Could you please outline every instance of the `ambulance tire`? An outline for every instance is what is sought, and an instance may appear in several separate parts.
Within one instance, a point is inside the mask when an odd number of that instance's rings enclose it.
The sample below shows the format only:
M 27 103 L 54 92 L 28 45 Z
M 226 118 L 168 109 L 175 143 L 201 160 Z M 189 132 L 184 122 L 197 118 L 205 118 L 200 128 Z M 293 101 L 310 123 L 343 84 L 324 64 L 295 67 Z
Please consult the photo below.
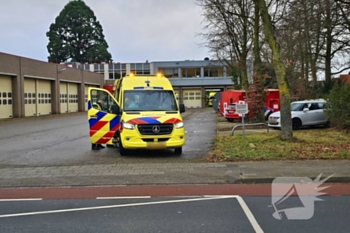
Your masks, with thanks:
M 120 142 L 120 138 L 118 142 L 119 144 L 119 152 L 121 156 L 124 156 L 128 155 L 128 150 L 124 148 L 121 141 Z
M 121 156 L 125 156 L 128 155 L 128 150 L 124 148 L 120 139 L 120 135 L 119 131 L 116 131 L 114 137 L 116 140 L 117 138 L 117 147 L 119 148 L 119 152 Z
M 180 148 L 175 148 L 174 152 L 175 150 L 175 154 L 182 154 L 182 147 L 178 147 Z

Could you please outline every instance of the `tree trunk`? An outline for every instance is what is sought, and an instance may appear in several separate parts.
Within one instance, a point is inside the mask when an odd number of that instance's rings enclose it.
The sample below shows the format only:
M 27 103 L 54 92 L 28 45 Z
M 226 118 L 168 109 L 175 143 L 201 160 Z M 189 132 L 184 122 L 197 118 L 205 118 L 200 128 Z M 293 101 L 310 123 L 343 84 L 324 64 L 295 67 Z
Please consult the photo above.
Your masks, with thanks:
M 281 118 L 281 139 L 286 140 L 293 138 L 292 124 L 290 102 L 290 95 L 286 80 L 286 69 L 282 59 L 281 54 L 280 48 L 275 38 L 271 18 L 268 12 L 265 0 L 255 0 L 255 2 L 259 8 L 264 27 L 264 33 L 267 41 L 272 51 L 273 55 L 273 62 L 278 84 L 280 95 L 280 102 L 281 110 L 280 108 Z
M 259 12 L 259 8 L 257 4 L 255 4 L 255 8 L 254 23 L 254 73 L 255 73 L 257 77 L 261 77 L 262 74 L 261 69 L 262 65 L 261 64 L 260 52 L 259 41 L 259 25 L 260 21 Z
M 325 79 L 326 83 L 330 83 L 331 79 L 331 69 L 332 49 L 332 30 L 331 13 L 331 9 L 330 2 L 327 0 L 326 3 L 326 45 L 325 64 Z

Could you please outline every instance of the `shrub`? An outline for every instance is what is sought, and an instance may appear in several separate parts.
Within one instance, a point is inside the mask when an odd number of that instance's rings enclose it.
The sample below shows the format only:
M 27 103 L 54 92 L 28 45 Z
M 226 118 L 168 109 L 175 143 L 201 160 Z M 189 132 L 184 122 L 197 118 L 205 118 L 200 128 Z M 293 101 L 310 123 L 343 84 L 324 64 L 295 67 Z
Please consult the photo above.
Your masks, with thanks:
M 265 122 L 264 110 L 265 104 L 265 99 L 266 93 L 264 87 L 264 82 L 262 77 L 256 77 L 258 76 L 254 73 L 253 77 L 253 82 L 254 83 L 249 86 L 248 94 L 249 92 L 247 103 L 248 103 L 249 111 L 249 119 L 253 122 Z
M 350 128 L 350 84 L 343 83 L 339 82 L 338 82 L 333 85 L 333 86 L 329 94 L 327 99 L 327 103 L 325 108 L 324 111 L 326 115 L 329 119 L 332 125 L 333 126 L 337 128 L 349 130 Z

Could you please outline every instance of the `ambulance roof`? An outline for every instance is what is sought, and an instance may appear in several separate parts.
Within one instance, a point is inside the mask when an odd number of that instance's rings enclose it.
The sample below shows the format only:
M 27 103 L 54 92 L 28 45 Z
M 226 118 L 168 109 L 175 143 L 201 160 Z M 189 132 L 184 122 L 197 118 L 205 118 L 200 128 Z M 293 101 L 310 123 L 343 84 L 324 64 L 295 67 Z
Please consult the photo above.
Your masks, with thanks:
M 121 87 L 125 90 L 134 90 L 135 88 L 139 89 L 142 87 L 148 88 L 156 87 L 157 90 L 158 88 L 157 87 L 162 87 L 163 90 L 173 90 L 173 88 L 170 82 L 167 78 L 163 76 L 151 75 L 137 75 L 133 76 L 129 75 L 130 76 L 125 76 L 123 79 L 123 87 Z

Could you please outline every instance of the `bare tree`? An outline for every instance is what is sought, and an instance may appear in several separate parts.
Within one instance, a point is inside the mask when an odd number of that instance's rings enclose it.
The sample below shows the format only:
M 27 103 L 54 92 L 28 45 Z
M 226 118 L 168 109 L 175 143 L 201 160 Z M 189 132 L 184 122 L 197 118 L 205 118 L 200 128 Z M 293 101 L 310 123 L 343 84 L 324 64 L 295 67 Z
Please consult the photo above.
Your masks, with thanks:
M 201 34 L 206 40 L 205 46 L 209 48 L 210 52 L 218 59 L 225 62 L 232 70 L 237 70 L 240 75 L 240 80 L 245 90 L 248 90 L 248 76 L 247 72 L 248 68 L 247 61 L 248 56 L 252 47 L 253 29 L 252 21 L 254 13 L 254 6 L 251 0 L 197 0 L 198 5 L 202 7 L 204 20 L 206 24 L 204 27 L 207 32 Z
M 333 76 L 350 67 L 344 61 L 349 54 L 349 28 L 346 28 L 350 13 L 346 3 L 338 3 L 338 5 L 332 0 L 311 0 L 307 1 L 301 0 L 289 0 L 286 8 L 286 12 L 279 24 L 275 24 L 276 32 L 276 39 L 280 42 L 283 55 L 292 66 L 288 68 L 288 83 L 297 85 L 290 85 L 292 94 L 296 90 L 298 82 L 303 82 L 311 96 L 316 97 L 320 86 L 318 80 L 322 71 L 328 84 Z M 335 67 L 340 71 L 333 71 Z M 309 80 L 313 80 L 310 86 Z M 277 2 L 277 0 L 272 1 Z
M 350 20 L 349 16 L 350 8 L 350 2 L 347 0 L 335 0 L 336 4 L 337 4 L 337 8 L 341 9 L 340 10 L 340 14 L 343 19 L 348 30 L 350 31 Z

